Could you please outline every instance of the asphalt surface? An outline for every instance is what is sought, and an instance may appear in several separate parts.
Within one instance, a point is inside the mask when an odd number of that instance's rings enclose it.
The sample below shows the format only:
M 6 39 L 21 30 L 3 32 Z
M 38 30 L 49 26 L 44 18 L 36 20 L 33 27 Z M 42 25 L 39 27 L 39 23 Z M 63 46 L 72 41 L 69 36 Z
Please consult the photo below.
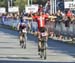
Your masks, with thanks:
M 52 63 L 53 62 L 62 63 L 66 63 L 64 62 L 68 63 L 72 62 L 75 63 L 75 46 L 73 45 L 74 46 L 67 44 L 63 43 L 63 42 L 50 39 L 48 41 L 47 57 L 47 59 L 46 60 L 40 59 L 40 57 L 38 55 L 38 51 L 37 53 L 38 49 L 37 50 L 38 47 L 37 46 L 38 42 L 37 37 L 36 37 L 31 34 L 26 35 L 28 36 L 27 47 L 26 49 L 22 49 L 19 44 L 19 40 L 18 37 L 19 33 L 16 31 L 14 31 L 6 29 L 0 28 L 0 63 L 49 63 L 47 62 Z

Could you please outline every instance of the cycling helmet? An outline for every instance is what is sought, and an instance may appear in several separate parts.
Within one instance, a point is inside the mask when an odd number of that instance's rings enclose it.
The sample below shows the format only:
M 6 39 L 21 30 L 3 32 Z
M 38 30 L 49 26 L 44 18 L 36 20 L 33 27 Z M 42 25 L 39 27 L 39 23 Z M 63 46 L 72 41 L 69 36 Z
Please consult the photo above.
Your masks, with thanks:
M 20 17 L 20 21 L 22 24 L 23 20 L 22 17 Z

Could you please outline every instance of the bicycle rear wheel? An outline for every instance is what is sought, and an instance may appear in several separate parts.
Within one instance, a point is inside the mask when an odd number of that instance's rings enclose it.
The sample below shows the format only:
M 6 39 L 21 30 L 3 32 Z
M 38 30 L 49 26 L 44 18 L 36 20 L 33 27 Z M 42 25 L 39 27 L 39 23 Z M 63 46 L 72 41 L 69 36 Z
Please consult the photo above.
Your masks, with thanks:
M 41 47 L 42 45 L 40 53 L 40 58 L 44 59 L 48 58 L 46 56 L 46 44 L 44 40 L 42 43 L 41 41 Z

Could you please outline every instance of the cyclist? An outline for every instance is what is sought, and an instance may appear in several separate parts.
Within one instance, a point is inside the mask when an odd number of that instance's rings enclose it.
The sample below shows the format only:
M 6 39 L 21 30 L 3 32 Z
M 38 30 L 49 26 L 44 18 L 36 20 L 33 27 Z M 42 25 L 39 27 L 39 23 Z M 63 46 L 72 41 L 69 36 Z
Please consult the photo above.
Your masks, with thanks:
M 46 27 L 46 20 L 44 19 L 48 18 L 48 15 L 44 14 L 42 13 L 44 12 L 40 12 L 39 14 L 40 15 L 36 17 L 38 25 L 38 34 L 39 44 L 38 45 L 41 49 L 41 40 L 40 42 L 41 38 L 41 35 L 40 37 L 41 32 L 45 32 L 46 36 L 46 43 L 47 45 L 48 35 L 45 25 Z M 40 52 L 40 49 L 38 49 L 38 52 Z
M 20 33 L 19 38 L 20 40 L 20 44 L 21 46 L 21 42 L 25 39 L 23 38 L 25 33 L 26 31 L 27 33 L 26 28 L 26 24 L 23 19 L 23 17 L 20 18 L 20 23 L 18 24 L 17 29 L 18 29 Z M 23 37 L 22 38 L 22 36 L 23 36 Z

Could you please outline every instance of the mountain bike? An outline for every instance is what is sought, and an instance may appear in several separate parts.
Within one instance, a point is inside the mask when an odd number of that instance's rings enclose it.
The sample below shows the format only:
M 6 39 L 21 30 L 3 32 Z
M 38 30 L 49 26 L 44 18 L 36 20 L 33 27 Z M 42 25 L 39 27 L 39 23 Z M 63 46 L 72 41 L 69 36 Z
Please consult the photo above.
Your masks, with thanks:
M 20 45 L 22 48 L 26 48 L 27 36 L 27 32 L 26 28 L 25 28 L 21 30 L 19 40 L 20 38 Z
M 46 36 L 45 32 L 41 32 L 41 35 L 40 33 L 41 38 L 40 43 L 41 43 L 41 47 L 38 46 L 38 48 L 40 51 L 39 50 L 40 54 L 39 53 L 40 57 L 40 58 L 44 59 L 48 58 L 46 56 L 46 48 L 47 50 L 46 45 L 47 42 L 46 41 Z

